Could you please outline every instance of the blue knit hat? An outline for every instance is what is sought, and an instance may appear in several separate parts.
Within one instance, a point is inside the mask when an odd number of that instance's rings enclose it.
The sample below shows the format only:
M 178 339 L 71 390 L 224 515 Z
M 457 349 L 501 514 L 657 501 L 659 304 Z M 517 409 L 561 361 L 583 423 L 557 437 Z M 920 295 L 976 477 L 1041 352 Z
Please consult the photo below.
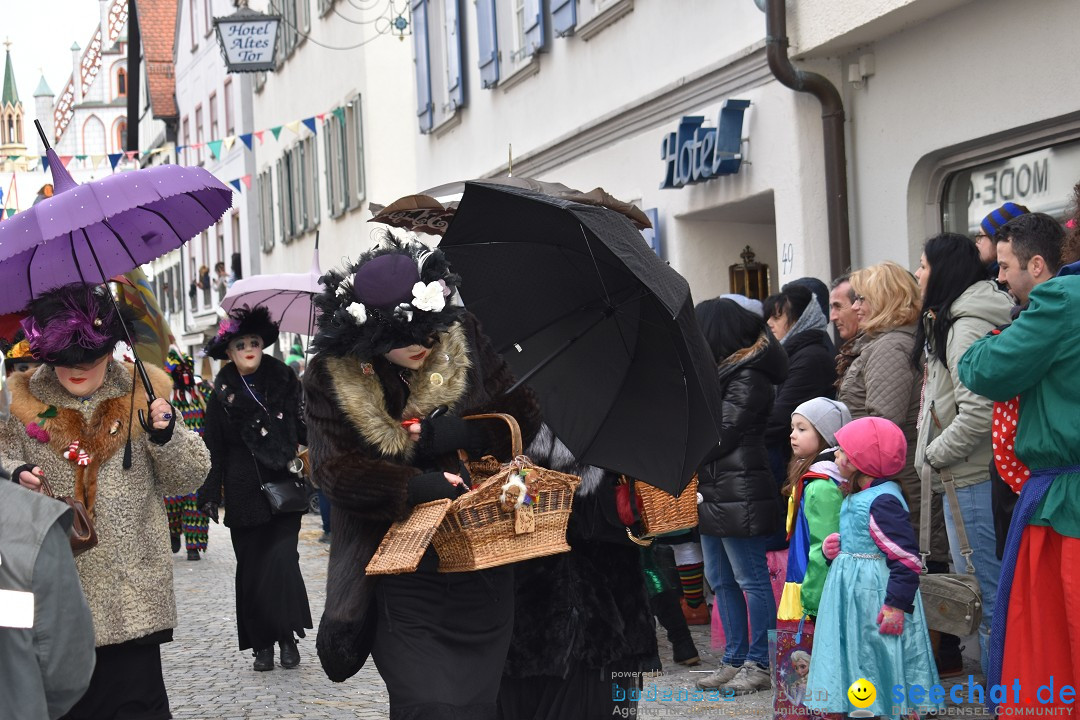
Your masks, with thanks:
M 1006 203 L 993 211 L 984 218 L 980 225 L 984 233 L 992 239 L 994 238 L 997 231 L 1006 223 L 1016 217 L 1031 212 L 1024 206 L 1009 202 Z

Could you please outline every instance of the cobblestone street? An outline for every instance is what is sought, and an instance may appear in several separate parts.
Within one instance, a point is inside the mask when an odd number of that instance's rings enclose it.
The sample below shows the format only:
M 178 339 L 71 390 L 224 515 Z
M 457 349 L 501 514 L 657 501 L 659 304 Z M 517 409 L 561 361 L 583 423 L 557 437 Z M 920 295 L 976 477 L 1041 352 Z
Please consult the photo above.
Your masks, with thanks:
M 298 669 L 253 672 L 251 653 L 237 650 L 234 614 L 234 557 L 227 527 L 211 524 L 209 551 L 200 562 L 188 562 L 183 551 L 173 556 L 179 620 L 174 642 L 163 645 L 163 665 L 172 711 L 177 720 L 271 720 L 281 718 L 332 718 L 379 719 L 388 717 L 388 696 L 372 662 L 346 683 L 333 683 L 326 678 L 315 655 L 315 630 L 299 643 L 302 660 Z M 744 720 L 772 718 L 772 695 L 766 692 L 719 702 L 640 702 L 636 718 L 726 718 Z M 700 673 L 718 665 L 720 658 L 710 650 L 708 625 L 691 628 L 703 663 L 696 668 L 686 668 L 671 662 L 671 649 L 661 628 L 658 634 L 664 673 L 643 679 L 646 693 L 654 683 L 657 691 L 691 692 Z M 301 568 L 307 587 L 313 620 L 317 624 L 323 610 L 328 546 L 317 542 L 321 532 L 318 515 L 306 515 L 303 520 L 299 546 Z

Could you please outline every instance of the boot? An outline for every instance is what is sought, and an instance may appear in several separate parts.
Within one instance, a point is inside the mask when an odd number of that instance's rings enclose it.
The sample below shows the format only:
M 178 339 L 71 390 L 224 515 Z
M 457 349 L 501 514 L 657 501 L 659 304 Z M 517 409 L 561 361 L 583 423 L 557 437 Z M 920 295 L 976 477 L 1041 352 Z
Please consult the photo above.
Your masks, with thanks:
M 280 653 L 280 663 L 283 668 L 290 669 L 297 667 L 300 662 L 300 656 L 295 639 L 291 637 L 279 641 Z M 272 647 L 271 649 L 271 658 L 272 656 Z
M 174 554 L 178 552 L 181 546 L 181 539 L 179 535 L 170 535 L 171 549 Z
M 682 593 L 676 589 L 663 591 L 649 599 L 654 614 L 665 629 L 673 650 L 673 659 L 676 663 L 687 666 L 693 666 L 700 663 L 698 652 L 695 645 L 678 601 Z
M 200 555 L 198 550 L 194 549 L 189 549 L 187 552 L 187 560 L 192 561 L 196 561 L 200 560 Z
M 254 652 L 255 661 L 252 668 L 256 671 L 269 671 L 274 669 L 274 649 L 272 646 Z

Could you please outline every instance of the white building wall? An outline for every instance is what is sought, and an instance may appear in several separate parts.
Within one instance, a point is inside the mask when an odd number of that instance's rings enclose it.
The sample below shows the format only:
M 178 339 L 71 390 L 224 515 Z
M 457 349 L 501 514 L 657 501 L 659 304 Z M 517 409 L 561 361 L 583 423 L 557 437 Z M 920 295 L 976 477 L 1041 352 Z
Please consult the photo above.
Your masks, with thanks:
M 923 240 L 940 230 L 940 203 L 944 176 L 939 163 L 958 154 L 966 156 L 968 166 L 1001 155 L 1048 145 L 1064 137 L 1078 137 L 1080 78 L 1076 73 L 1071 30 L 1080 24 L 1080 5 L 1070 0 L 1047 0 L 1021 5 L 1005 0 L 982 0 L 945 12 L 932 21 L 877 41 L 859 52 L 873 51 L 877 71 L 861 89 L 851 91 L 847 101 L 851 141 L 849 156 L 855 162 L 851 188 L 853 260 L 859 266 L 890 258 L 915 268 Z M 1066 187 L 1080 178 L 1078 170 Z M 988 43 L 993 36 L 1003 41 Z
M 320 17 L 317 0 L 295 0 L 308 6 L 310 14 L 310 37 L 322 44 L 302 40 L 290 57 L 284 59 L 276 71 L 267 73 L 264 87 L 253 95 L 254 123 L 257 129 L 269 128 L 324 113 L 344 105 L 357 95 L 361 97 L 366 195 L 364 201 L 335 218 L 329 213 L 327 167 L 322 122 L 318 122 L 315 139 L 318 161 L 319 218 L 317 226 L 323 270 L 338 264 L 344 256 L 354 258 L 371 244 L 371 232 L 380 227 L 367 223 L 369 202 L 387 203 L 418 190 L 415 154 L 415 126 L 408 121 L 415 116 L 412 77 L 411 45 L 388 35 L 376 36 L 370 23 L 375 16 L 348 3 L 338 2 L 335 9 L 350 19 L 368 21 L 367 26 L 348 22 L 332 10 Z M 279 215 L 280 189 L 277 176 L 273 176 L 274 246 L 261 256 L 262 273 L 303 272 L 311 266 L 316 227 L 284 243 Z M 301 124 L 298 135 L 284 128 L 278 140 L 267 130 L 263 143 L 256 146 L 256 174 L 275 167 L 282 154 L 312 133 Z M 321 45 L 342 48 L 353 46 L 370 39 L 363 47 L 347 50 L 331 50 Z M 266 12 L 266 1 L 252 1 L 251 8 Z M 279 30 L 279 57 L 283 31 Z
M 179 164 L 202 165 L 224 183 L 254 175 L 255 157 L 237 136 L 228 152 L 222 147 L 220 157 L 214 158 L 206 143 L 253 130 L 250 109 L 244 102 L 244 93 L 249 91 L 250 78 L 239 74 L 228 74 L 210 21 L 203 17 L 205 3 L 196 3 L 195 32 L 196 44 L 192 46 L 190 3 L 180 2 L 175 50 L 176 96 L 178 111 L 178 145 L 197 144 L 196 108 L 201 106 L 203 148 L 180 151 Z M 171 319 L 176 336 L 185 350 L 203 345 L 202 334 L 217 324 L 218 290 L 197 289 L 195 303 L 190 302 L 189 288 L 201 265 L 208 267 L 213 281 L 215 264 L 223 262 L 228 272 L 232 272 L 232 253 L 239 248 L 243 276 L 247 277 L 259 269 L 258 237 L 251 230 L 258 227 L 251 221 L 257 211 L 254 181 L 250 190 L 241 183 L 242 190 L 233 192 L 233 207 L 220 221 L 223 249 L 219 248 L 218 226 L 208 228 L 205 250 L 202 236 L 196 236 L 181 249 L 179 261 L 171 254 L 164 261 L 174 267 L 178 261 L 183 279 L 182 296 L 186 311 L 182 319 L 178 314 Z M 210 0 L 210 17 L 222 17 L 236 12 L 231 0 Z M 228 132 L 225 85 L 227 78 L 231 85 L 230 97 L 234 131 Z M 210 97 L 213 93 L 216 105 L 217 131 L 212 130 Z M 190 137 L 183 136 L 185 119 L 189 123 Z

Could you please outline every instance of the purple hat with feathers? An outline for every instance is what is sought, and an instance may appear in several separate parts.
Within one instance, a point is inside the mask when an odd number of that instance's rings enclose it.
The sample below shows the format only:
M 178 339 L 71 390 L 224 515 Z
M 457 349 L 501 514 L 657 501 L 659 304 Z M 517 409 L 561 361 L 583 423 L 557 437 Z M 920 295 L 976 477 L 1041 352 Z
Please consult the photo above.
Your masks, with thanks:
M 124 328 L 125 322 L 134 342 L 134 329 L 131 317 L 124 317 L 111 300 L 105 287 L 79 284 L 71 284 L 54 289 L 34 300 L 28 308 L 30 314 L 20 322 L 34 358 L 44 363 L 69 367 L 89 363 L 111 353 L 118 342 L 126 339 Z

